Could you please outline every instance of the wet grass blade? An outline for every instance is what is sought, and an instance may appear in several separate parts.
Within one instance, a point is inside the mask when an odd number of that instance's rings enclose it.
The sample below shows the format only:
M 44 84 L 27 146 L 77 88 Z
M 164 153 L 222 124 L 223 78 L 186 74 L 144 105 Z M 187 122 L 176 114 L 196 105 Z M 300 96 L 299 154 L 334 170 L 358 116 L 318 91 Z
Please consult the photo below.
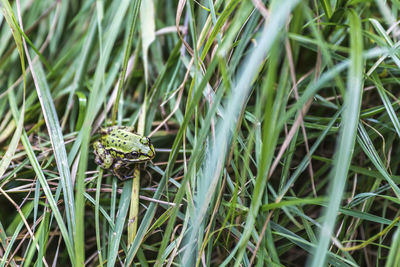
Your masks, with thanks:
M 62 132 L 53 100 L 46 80 L 46 76 L 39 61 L 37 61 L 31 65 L 31 71 L 35 78 L 35 84 L 37 92 L 41 105 L 46 124 L 58 169 L 60 177 L 60 182 L 62 187 L 66 212 L 67 222 L 70 238 L 72 238 L 75 227 L 73 222 L 75 221 L 74 192 L 74 188 L 71 177 L 65 145 Z

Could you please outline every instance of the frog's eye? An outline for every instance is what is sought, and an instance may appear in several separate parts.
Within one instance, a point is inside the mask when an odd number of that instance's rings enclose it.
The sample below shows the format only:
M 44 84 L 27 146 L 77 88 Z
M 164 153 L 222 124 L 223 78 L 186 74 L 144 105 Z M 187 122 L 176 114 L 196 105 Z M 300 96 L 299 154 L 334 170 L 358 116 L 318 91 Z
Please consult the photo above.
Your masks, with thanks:
M 148 145 L 150 140 L 148 139 L 150 138 L 144 137 L 141 138 L 141 143 L 145 145 Z
M 139 153 L 135 152 L 132 152 L 126 155 L 128 159 L 137 159 L 139 157 Z

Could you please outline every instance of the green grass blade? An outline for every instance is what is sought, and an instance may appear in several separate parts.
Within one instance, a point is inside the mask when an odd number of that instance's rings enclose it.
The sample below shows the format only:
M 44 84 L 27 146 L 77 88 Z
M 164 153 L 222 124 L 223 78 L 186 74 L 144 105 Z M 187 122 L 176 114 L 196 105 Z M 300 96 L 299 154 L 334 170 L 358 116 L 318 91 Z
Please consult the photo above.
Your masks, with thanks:
M 84 222 L 85 214 L 85 199 L 84 195 L 85 191 L 85 180 L 88 161 L 89 147 L 87 146 L 82 146 L 80 156 L 80 164 L 79 164 L 77 176 L 75 184 L 75 216 L 74 229 L 73 237 L 75 249 L 75 266 L 83 266 L 85 261 L 85 226 Z M 82 144 L 88 144 L 90 141 L 90 137 L 91 127 L 89 126 L 83 134 L 82 140 L 83 140 Z
M 2 158 L 0 162 L 0 178 L 4 174 L 8 167 L 11 162 L 12 158 L 13 157 L 20 139 L 21 137 L 23 127 L 25 108 L 25 101 L 21 107 L 21 111 L 18 119 L 14 120 L 17 126 L 15 131 L 14 132 L 13 137 L 10 143 L 6 152 Z
M 332 11 L 331 1 L 327 0 L 320 0 L 319 2 L 321 3 L 322 7 L 325 12 L 325 14 L 329 20 L 331 17 L 333 12 Z
M 37 92 L 39 98 L 49 134 L 60 177 L 61 186 L 62 186 L 65 204 L 67 222 L 70 237 L 72 238 L 72 234 L 75 230 L 74 222 L 75 218 L 74 195 L 73 197 L 74 188 L 72 182 L 64 140 L 57 114 L 47 81 L 46 80 L 46 76 L 39 61 L 36 61 L 31 67 L 31 71 L 35 78 L 34 79 Z
M 102 250 L 100 234 L 100 218 L 99 214 L 100 206 L 100 197 L 101 183 L 103 176 L 103 170 L 101 169 L 99 173 L 99 175 L 97 179 L 96 194 L 95 201 L 94 206 L 95 204 L 95 224 L 96 238 L 97 252 L 98 250 L 99 263 L 100 267 L 104 266 L 103 265 L 103 261 Z
M 227 104 L 226 114 L 219 131 L 216 138 L 218 146 L 214 145 L 211 150 L 206 162 L 211 165 L 204 170 L 203 178 L 209 181 L 204 183 L 205 187 L 200 192 L 198 197 L 206 199 L 204 193 L 209 191 L 213 193 L 215 181 L 219 178 L 220 169 L 225 157 L 225 153 L 229 140 L 228 139 L 229 133 L 234 125 L 240 107 L 244 104 L 248 91 L 251 87 L 252 81 L 258 72 L 258 69 L 269 52 L 272 46 L 279 36 L 280 32 L 284 26 L 285 22 L 293 8 L 297 5 L 298 1 L 273 1 L 271 5 L 273 10 L 271 18 L 261 34 L 256 49 L 249 55 L 248 60 L 237 84 L 233 90 L 233 96 Z M 235 266 L 238 266 L 242 261 L 250 235 L 254 226 L 254 222 L 261 204 L 261 198 L 266 181 L 263 170 L 268 170 L 267 166 L 263 169 L 259 169 L 256 181 L 255 191 L 253 197 L 243 233 L 231 256 L 224 261 L 223 266 L 227 264 L 236 253 Z M 196 222 L 201 221 L 204 215 L 205 209 L 208 205 L 208 201 L 201 201 L 198 207 L 197 214 L 202 215 L 194 218 L 194 233 L 197 234 L 197 230 L 199 226 Z M 208 177 L 213 177 L 213 179 L 207 178 Z M 187 249 L 187 253 L 191 252 Z
M 106 68 L 111 55 L 112 48 L 115 43 L 120 26 L 127 10 L 129 5 L 129 0 L 124 0 L 119 2 L 116 11 L 112 15 L 112 20 L 103 37 L 105 41 L 104 46 L 104 51 L 102 51 L 99 61 L 96 68 L 93 84 L 93 88 L 88 99 L 88 105 L 86 114 L 85 119 L 83 124 L 84 126 L 82 130 L 79 134 L 71 150 L 69 157 L 73 159 L 78 151 L 79 147 L 84 146 L 83 145 L 87 146 L 90 144 L 82 144 L 82 136 L 84 131 L 87 131 L 86 126 L 92 124 L 96 115 L 100 109 L 106 96 L 107 91 L 102 89 Z
M 399 68 L 400 26 L 396 22 L 400 7 L 400 1 L 330 0 L 301 1 L 297 0 L 251 1 L 227 0 L 179 1 L 101 1 L 14 1 L 0 0 L 0 140 L 0 222 L 0 265 L 103 266 L 107 265 L 142 266 L 251 266 L 322 265 L 338 266 L 397 265 L 398 235 L 391 227 L 398 224 L 400 199 L 400 169 Z M 136 134 L 150 136 L 157 156 L 149 162 L 122 164 L 121 172 L 133 173 L 133 167 L 140 171 L 140 179 L 122 181 L 113 176 L 113 170 L 104 170 L 97 166 L 91 144 L 100 136 L 97 129 L 116 124 L 136 127 Z M 128 148 L 118 148 L 117 163 L 128 163 Z M 23 223 L 17 214 L 22 210 L 26 219 Z M 34 61 L 27 69 L 24 62 Z M 27 206 L 33 207 L 30 213 L 25 212 Z M 71 177 L 73 186 L 65 184 Z M 140 150 L 138 143 L 131 148 Z
M 67 228 L 65 224 L 62 216 L 54 197 L 49 185 L 44 175 L 40 165 L 27 136 L 26 132 L 23 132 L 21 139 L 25 149 L 28 157 L 35 172 L 39 180 L 44 193 L 54 215 L 68 251 L 68 255 L 72 262 L 74 262 L 74 257 L 75 257 L 72 240 L 70 233 Z M 10 104 L 11 108 L 14 118 L 17 118 L 19 116 L 14 97 L 12 92 L 10 92 L 11 99 Z
M 140 9 L 141 32 L 143 63 L 144 65 L 145 81 L 147 85 L 149 81 L 148 75 L 149 77 L 148 70 L 149 66 L 148 57 L 148 49 L 151 44 L 155 39 L 155 21 L 154 8 L 154 4 L 153 0 L 149 0 L 141 2 Z
M 326 256 L 328 252 L 328 248 L 335 224 L 339 207 L 341 202 L 345 184 L 354 149 L 355 142 L 360 111 L 363 81 L 363 60 L 362 53 L 363 49 L 361 25 L 359 17 L 355 11 L 349 10 L 350 26 L 350 31 L 351 49 L 350 56 L 351 64 L 348 73 L 347 91 L 345 97 L 343 116 L 341 133 L 339 139 L 338 148 L 336 152 L 335 161 L 332 173 L 332 181 L 330 185 L 329 205 L 325 212 L 324 220 L 316 249 L 313 254 L 311 266 L 316 267 L 325 265 Z
M 22 38 L 18 30 L 18 25 L 16 21 L 12 10 L 10 5 L 9 5 L 8 1 L 2 0 L 2 9 L 4 17 L 11 29 L 11 31 L 14 37 L 15 42 L 17 46 L 20 58 L 21 66 L 23 74 L 24 86 L 24 94 L 23 103 L 21 109 L 19 120 L 15 119 L 15 123 L 17 126 L 14 132 L 13 137 L 8 147 L 6 152 L 2 158 L 0 162 L 0 178 L 4 174 L 10 163 L 15 152 L 22 133 L 22 129 L 24 121 L 25 109 L 25 86 L 26 88 L 25 72 L 24 53 L 22 45 Z
M 386 264 L 385 266 L 388 267 L 395 266 L 399 266 L 400 264 L 400 232 L 398 228 L 397 229 L 392 239 L 392 243 Z
M 357 140 L 360 145 L 366 154 L 373 164 L 377 169 L 382 176 L 389 184 L 397 197 L 398 198 L 400 199 L 400 189 L 394 180 L 393 181 L 392 175 L 389 174 L 384 165 L 377 152 L 372 144 L 372 142 L 363 126 L 360 123 L 359 128 L 359 136 L 357 136 Z
M 112 114 L 112 124 L 115 125 L 116 123 L 117 114 L 121 95 L 126 75 L 129 60 L 131 53 L 131 49 L 137 22 L 138 19 L 137 19 L 139 11 L 141 4 L 141 0 L 134 2 L 133 11 L 133 13 L 130 18 L 130 24 L 129 22 L 130 27 L 128 40 L 126 45 L 124 55 L 124 59 L 121 74 L 119 80 L 117 96 L 113 107 Z
M 396 113 L 393 107 L 393 105 L 390 101 L 384 88 L 380 80 L 377 76 L 378 75 L 374 75 L 373 80 L 383 103 L 387 113 L 389 116 L 398 136 L 400 137 L 400 123 L 396 115 Z
M 120 241 L 121 237 L 127 217 L 129 206 L 132 187 L 132 180 L 127 180 L 124 184 L 123 190 L 119 201 L 118 214 L 115 226 L 115 230 L 112 235 L 110 241 L 110 254 L 108 255 L 107 266 L 111 267 L 115 266 L 115 263 L 119 249 Z

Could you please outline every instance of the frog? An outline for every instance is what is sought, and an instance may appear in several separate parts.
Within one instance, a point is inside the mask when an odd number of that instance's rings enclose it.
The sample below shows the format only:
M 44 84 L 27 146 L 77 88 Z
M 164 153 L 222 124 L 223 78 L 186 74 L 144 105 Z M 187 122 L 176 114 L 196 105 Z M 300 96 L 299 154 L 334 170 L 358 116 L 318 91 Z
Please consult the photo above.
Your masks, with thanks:
M 101 137 L 93 143 L 96 164 L 102 168 L 107 170 L 111 170 L 120 180 L 125 180 L 131 177 L 124 175 L 120 171 L 122 167 L 129 169 L 129 165 L 136 163 L 143 163 L 152 160 L 155 156 L 155 152 L 154 147 L 148 137 L 140 135 L 134 133 L 133 127 L 123 126 L 111 126 L 100 130 Z

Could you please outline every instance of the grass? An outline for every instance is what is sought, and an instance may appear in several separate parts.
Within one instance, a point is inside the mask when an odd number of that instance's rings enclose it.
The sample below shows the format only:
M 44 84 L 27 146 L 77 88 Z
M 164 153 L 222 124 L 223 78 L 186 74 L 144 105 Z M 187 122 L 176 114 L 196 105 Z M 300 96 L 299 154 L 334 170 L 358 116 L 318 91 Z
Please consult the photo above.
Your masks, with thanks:
M 293 0 L 249 1 L 228 0 L 204 1 L 66 1 L 1 1 L 0 31 L 0 266 L 177 266 L 400 266 L 399 252 L 400 188 L 398 141 L 400 134 L 398 80 L 399 67 L 397 18 L 400 6 L 399 1 L 297 1 Z M 150 162 L 130 166 L 134 176 L 125 182 L 95 164 L 92 143 L 99 137 L 98 129 L 115 124 L 135 127 L 137 133 L 150 137 L 156 149 L 156 157 Z

